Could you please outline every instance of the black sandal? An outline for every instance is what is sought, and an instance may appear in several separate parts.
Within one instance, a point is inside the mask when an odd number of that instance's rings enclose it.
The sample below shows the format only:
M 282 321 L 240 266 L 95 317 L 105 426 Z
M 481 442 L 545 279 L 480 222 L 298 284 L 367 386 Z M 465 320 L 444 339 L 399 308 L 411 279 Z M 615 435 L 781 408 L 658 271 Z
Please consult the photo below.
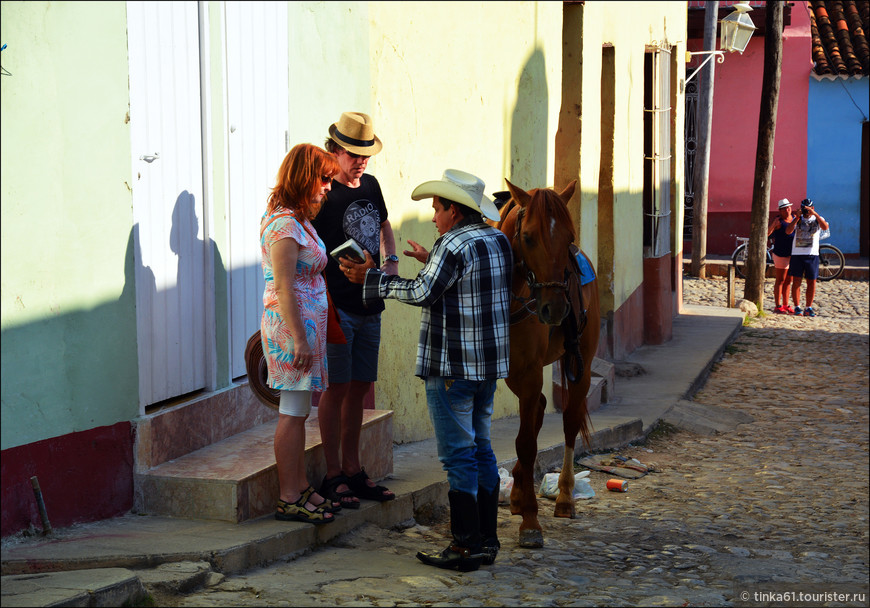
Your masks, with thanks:
M 347 485 L 357 497 L 380 502 L 385 502 L 395 499 L 395 495 L 387 488 L 381 485 L 369 486 L 366 481 L 370 480 L 363 467 L 360 472 L 347 479 Z
M 324 478 L 320 487 L 319 494 L 325 498 L 339 504 L 341 507 L 349 509 L 359 509 L 361 504 L 354 493 L 350 490 L 346 490 L 342 492 L 337 491 L 338 486 L 344 484 L 350 487 L 348 478 L 344 474 L 340 474 L 330 479 Z

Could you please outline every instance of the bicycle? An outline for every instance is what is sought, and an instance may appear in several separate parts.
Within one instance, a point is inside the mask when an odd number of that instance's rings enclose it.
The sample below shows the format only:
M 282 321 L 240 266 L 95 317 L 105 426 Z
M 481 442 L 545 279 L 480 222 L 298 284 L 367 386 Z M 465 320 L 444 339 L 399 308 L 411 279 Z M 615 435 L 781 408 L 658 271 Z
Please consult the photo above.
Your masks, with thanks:
M 829 244 L 819 244 L 819 281 L 828 281 L 838 278 L 844 272 L 845 260 L 843 253 L 836 246 Z M 745 274 L 743 270 L 749 238 L 735 236 L 737 246 L 732 254 L 732 264 L 738 277 L 745 279 Z M 766 253 L 766 271 L 773 266 L 772 252 L 772 242 L 768 241 L 768 245 Z

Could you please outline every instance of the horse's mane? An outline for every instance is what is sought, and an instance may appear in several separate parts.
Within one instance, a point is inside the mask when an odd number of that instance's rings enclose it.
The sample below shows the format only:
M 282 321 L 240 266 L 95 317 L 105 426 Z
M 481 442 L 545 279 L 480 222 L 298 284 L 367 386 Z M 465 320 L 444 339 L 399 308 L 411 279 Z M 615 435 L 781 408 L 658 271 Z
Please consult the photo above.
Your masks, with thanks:
M 567 206 L 560 196 L 552 189 L 537 189 L 530 191 L 531 199 L 526 212 L 529 216 L 540 217 L 538 216 L 550 217 L 558 224 L 566 227 L 570 233 L 572 243 L 576 238 L 576 234 L 573 221 Z

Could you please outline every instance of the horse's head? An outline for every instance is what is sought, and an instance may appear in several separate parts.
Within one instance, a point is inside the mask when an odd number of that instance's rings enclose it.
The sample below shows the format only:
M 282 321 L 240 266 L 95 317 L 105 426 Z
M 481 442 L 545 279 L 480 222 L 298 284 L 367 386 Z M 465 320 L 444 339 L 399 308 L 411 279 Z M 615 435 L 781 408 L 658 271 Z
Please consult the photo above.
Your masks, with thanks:
M 502 224 L 506 224 L 507 216 L 515 213 L 515 226 L 513 235 L 507 234 L 512 240 L 515 259 L 530 290 L 530 298 L 536 300 L 536 311 L 540 322 L 549 325 L 559 325 L 571 309 L 567 296 L 567 276 L 569 245 L 574 242 L 575 232 L 567 204 L 576 187 L 576 180 L 572 181 L 562 192 L 558 193 L 554 190 L 540 188 L 526 191 L 506 181 L 513 200 L 519 208 L 505 209 Z

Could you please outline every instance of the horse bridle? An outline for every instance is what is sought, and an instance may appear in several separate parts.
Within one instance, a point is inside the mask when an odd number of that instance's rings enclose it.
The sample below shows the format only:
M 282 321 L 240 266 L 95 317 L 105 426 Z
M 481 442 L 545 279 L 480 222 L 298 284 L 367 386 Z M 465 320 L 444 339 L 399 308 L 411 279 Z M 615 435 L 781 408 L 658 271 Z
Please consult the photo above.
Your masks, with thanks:
M 533 270 L 529 268 L 525 261 L 525 257 L 522 250 L 522 240 L 521 227 L 525 211 L 525 207 L 520 207 L 517 211 L 516 232 L 515 230 L 514 240 L 520 253 L 520 260 L 519 264 L 521 273 L 525 269 L 526 277 L 526 283 L 530 290 L 529 298 L 525 298 L 512 293 L 512 299 L 520 303 L 521 309 L 511 315 L 511 323 L 515 323 L 533 314 L 537 314 L 536 310 L 532 310 L 529 306 L 537 304 L 536 290 L 547 288 L 560 289 L 564 291 L 567 298 L 568 288 L 568 274 L 566 270 L 564 282 L 553 281 L 543 282 L 539 282 Z

